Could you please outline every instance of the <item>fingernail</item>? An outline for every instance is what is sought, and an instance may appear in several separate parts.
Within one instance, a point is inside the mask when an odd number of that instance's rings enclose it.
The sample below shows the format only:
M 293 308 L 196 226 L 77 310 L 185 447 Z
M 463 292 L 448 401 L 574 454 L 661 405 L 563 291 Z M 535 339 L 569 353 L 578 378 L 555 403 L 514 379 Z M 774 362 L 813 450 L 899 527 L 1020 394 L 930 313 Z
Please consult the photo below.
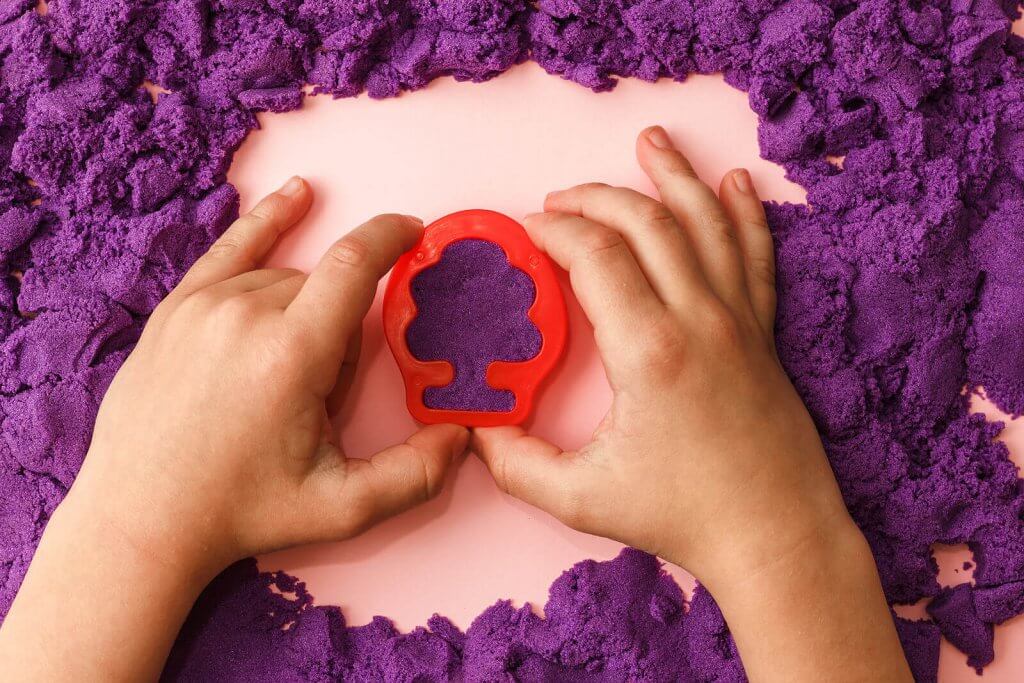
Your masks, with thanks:
M 733 173 L 732 178 L 736 187 L 741 193 L 748 194 L 753 194 L 753 185 L 751 177 L 749 173 L 746 169 L 740 169 Z
M 673 144 L 666 131 L 660 126 L 653 126 L 648 132 L 647 136 L 650 142 L 659 149 L 673 149 Z
M 292 176 L 278 191 L 278 193 L 288 197 L 297 195 L 303 189 L 303 180 L 298 176 Z
M 524 216 L 523 221 L 528 222 L 537 218 L 545 214 L 542 212 L 534 212 L 528 214 Z
M 415 216 L 409 215 L 405 215 L 405 218 L 417 224 L 422 226 L 425 222 L 420 218 Z

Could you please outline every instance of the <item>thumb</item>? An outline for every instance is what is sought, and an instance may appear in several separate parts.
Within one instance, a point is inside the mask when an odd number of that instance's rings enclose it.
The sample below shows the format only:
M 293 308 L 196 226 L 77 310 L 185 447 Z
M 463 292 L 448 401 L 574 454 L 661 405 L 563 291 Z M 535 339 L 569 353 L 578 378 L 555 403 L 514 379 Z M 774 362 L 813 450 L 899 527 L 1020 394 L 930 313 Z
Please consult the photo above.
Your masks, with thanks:
M 387 448 L 368 459 L 345 459 L 345 467 L 325 469 L 320 485 L 322 505 L 331 521 L 325 535 L 334 539 L 348 538 L 365 530 L 374 524 L 433 498 L 441 491 L 451 463 L 465 451 L 470 435 L 464 427 L 450 424 L 438 424 L 422 428 L 401 444 Z
M 547 512 L 569 526 L 578 529 L 584 526 L 586 488 L 585 483 L 586 472 L 579 465 L 577 453 L 564 451 L 547 441 L 527 434 L 520 427 L 475 428 L 470 447 L 486 465 L 499 488 L 510 495 Z

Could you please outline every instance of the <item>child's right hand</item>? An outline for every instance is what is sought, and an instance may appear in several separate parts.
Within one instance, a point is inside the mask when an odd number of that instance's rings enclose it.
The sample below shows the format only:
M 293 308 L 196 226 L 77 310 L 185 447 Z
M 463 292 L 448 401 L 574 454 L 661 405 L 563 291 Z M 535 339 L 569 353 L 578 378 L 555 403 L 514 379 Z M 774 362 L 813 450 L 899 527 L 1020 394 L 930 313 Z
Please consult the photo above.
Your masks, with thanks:
M 548 195 L 544 212 L 526 219 L 530 237 L 569 273 L 573 289 L 590 321 L 614 394 L 613 406 L 588 445 L 570 454 L 514 428 L 478 430 L 475 444 L 504 490 L 546 510 L 575 528 L 613 538 L 677 561 L 699 575 L 714 573 L 741 550 L 745 562 L 757 562 L 815 536 L 845 532 L 852 526 L 811 419 L 776 357 L 773 339 L 775 299 L 772 240 L 761 204 L 745 171 L 735 171 L 723 180 L 719 199 L 695 174 L 681 153 L 655 144 L 656 128 L 638 140 L 638 158 L 662 195 L 661 203 L 632 190 L 591 183 Z M 769 548 L 763 540 L 765 527 L 773 529 Z
M 660 202 L 628 189 L 589 184 L 548 195 L 543 212 L 526 219 L 529 236 L 569 273 L 573 290 L 590 321 L 614 396 L 611 408 L 588 445 L 571 453 L 513 427 L 476 430 L 473 445 L 503 490 L 549 512 L 571 527 L 645 549 L 687 568 L 713 592 L 730 624 L 751 678 L 780 676 L 792 680 L 818 673 L 804 668 L 812 638 L 792 633 L 780 644 L 758 632 L 769 623 L 784 628 L 789 597 L 802 604 L 847 588 L 867 607 L 871 629 L 882 641 L 864 642 L 865 620 L 835 621 L 838 631 L 819 629 L 823 652 L 864 644 L 852 657 L 889 655 L 894 668 L 871 668 L 871 674 L 907 675 L 868 547 L 847 513 L 812 420 L 777 359 L 773 338 L 775 298 L 773 247 L 763 208 L 745 171 L 734 171 L 723 180 L 719 197 L 700 180 L 660 127 L 642 133 L 637 148 L 639 161 L 660 192 Z M 793 613 L 793 629 L 814 628 Z M 774 591 L 780 604 L 764 605 L 764 594 Z M 792 652 L 792 666 L 786 666 L 787 646 Z

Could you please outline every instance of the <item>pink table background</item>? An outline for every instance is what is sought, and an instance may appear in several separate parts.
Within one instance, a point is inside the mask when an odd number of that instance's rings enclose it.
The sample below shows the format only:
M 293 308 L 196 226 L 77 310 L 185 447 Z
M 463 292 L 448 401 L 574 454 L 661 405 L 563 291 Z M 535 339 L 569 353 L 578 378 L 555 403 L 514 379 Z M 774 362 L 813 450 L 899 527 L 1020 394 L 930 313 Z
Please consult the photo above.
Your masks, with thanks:
M 518 218 L 539 208 L 546 192 L 592 179 L 652 191 L 632 159 L 635 133 L 652 122 L 665 125 L 707 181 L 715 182 L 731 167 L 749 167 L 764 198 L 803 202 L 803 190 L 784 179 L 782 169 L 757 157 L 756 120 L 743 95 L 716 77 L 693 77 L 684 84 L 623 81 L 614 92 L 596 95 L 527 64 L 487 84 L 459 84 L 446 78 L 419 92 L 391 100 L 308 98 L 302 111 L 260 117 L 263 130 L 253 133 L 242 146 L 229 177 L 241 191 L 243 211 L 293 173 L 307 177 L 318 192 L 316 204 L 302 227 L 283 240 L 272 262 L 309 269 L 332 241 L 372 215 L 385 212 L 410 213 L 431 220 L 461 208 L 491 208 Z M 377 614 L 391 617 L 403 631 L 424 623 L 434 611 L 447 615 L 464 629 L 479 612 L 502 597 L 543 607 L 550 582 L 581 558 L 613 558 L 620 545 L 567 530 L 549 517 L 498 492 L 481 463 L 470 456 L 437 500 L 380 526 L 351 541 L 296 549 L 259 558 L 262 569 L 283 569 L 304 579 L 320 604 L 340 604 L 350 625 L 364 624 Z M 567 355 L 538 402 L 530 429 L 567 447 L 583 444 L 606 410 L 611 398 L 588 326 L 574 301 L 570 301 L 570 341 Z M 366 323 L 362 361 L 354 390 L 339 421 L 342 442 L 350 456 L 365 456 L 403 439 L 416 428 L 404 407 L 400 375 L 383 342 L 378 300 Z M 1018 681 L 1024 671 L 1024 620 L 1018 618 L 996 630 L 996 662 L 986 670 L 985 681 Z M 974 680 L 962 654 L 943 642 L 939 677 L 946 682 Z M 937 549 L 944 584 L 970 581 L 969 572 L 957 571 L 967 553 L 964 549 Z M 1024 454 L 1024 421 L 1018 419 L 1003 434 L 1015 452 Z M 688 592 L 693 580 L 679 568 L 669 567 Z M 923 615 L 921 605 L 900 609 L 903 614 Z

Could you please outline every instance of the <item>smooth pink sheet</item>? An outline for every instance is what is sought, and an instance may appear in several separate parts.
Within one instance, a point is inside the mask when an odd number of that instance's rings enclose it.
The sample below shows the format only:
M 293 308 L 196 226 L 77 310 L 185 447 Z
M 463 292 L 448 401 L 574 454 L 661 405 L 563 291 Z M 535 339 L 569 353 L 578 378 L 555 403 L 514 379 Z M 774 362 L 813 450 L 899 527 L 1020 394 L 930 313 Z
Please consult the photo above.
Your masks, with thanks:
M 743 95 L 717 77 L 695 76 L 683 84 L 623 81 L 615 91 L 599 95 L 546 74 L 530 63 L 485 84 L 460 84 L 444 78 L 424 90 L 392 100 L 308 98 L 302 111 L 261 117 L 262 130 L 251 134 L 239 152 L 229 177 L 241 191 L 243 211 L 294 173 L 303 175 L 316 187 L 317 202 L 303 225 L 284 239 L 271 262 L 310 269 L 331 242 L 375 213 L 396 212 L 415 214 L 428 221 L 462 208 L 490 208 L 518 217 L 539 209 L 546 192 L 582 182 L 599 181 L 653 190 L 633 161 L 635 133 L 654 122 L 665 125 L 707 181 L 716 183 L 726 170 L 740 165 L 749 168 L 764 198 L 802 202 L 803 190 L 785 180 L 781 168 L 758 158 L 755 119 Z M 571 531 L 551 518 L 498 492 L 483 466 L 470 455 L 438 499 L 349 541 L 302 548 L 261 557 L 261 568 L 285 570 L 304 579 L 319 603 L 341 605 L 350 624 L 364 624 L 377 614 L 391 617 L 402 630 L 421 625 L 436 610 L 465 628 L 478 613 L 501 597 L 543 606 L 548 586 L 562 571 L 583 558 L 611 559 L 620 545 Z M 340 418 L 341 440 L 349 455 L 363 457 L 406 438 L 416 427 L 404 408 L 401 377 L 383 341 L 378 300 L 365 325 L 362 361 L 352 394 Z M 566 357 L 541 396 L 530 429 L 568 448 L 583 444 L 610 404 L 610 393 L 585 319 L 570 296 L 570 340 Z M 985 671 L 986 682 L 1019 681 L 1024 667 L 1024 618 L 996 629 L 996 662 Z M 943 642 L 939 679 L 949 683 L 976 679 L 961 653 Z M 969 572 L 957 571 L 969 552 L 940 548 L 941 580 L 948 585 L 970 580 Z M 1014 452 L 1024 454 L 1024 420 L 1017 420 L 1003 434 Z M 678 568 L 670 567 L 686 590 L 693 580 Z M 899 610 L 905 614 L 924 615 L 919 606 Z

